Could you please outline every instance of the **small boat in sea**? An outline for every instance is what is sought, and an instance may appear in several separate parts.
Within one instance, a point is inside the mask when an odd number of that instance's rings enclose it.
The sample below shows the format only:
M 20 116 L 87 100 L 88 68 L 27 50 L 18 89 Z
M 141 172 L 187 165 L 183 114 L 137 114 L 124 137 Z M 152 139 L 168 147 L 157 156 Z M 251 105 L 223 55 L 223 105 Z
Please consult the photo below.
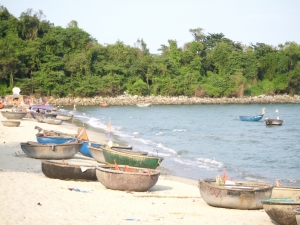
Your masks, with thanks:
M 21 121 L 19 120 L 5 120 L 3 122 L 2 120 L 2 124 L 5 126 L 10 127 L 18 127 L 20 125 Z
M 273 185 L 265 183 L 259 182 L 237 181 L 229 182 L 229 184 L 220 184 L 216 182 L 216 179 L 206 179 L 202 180 L 199 180 L 199 186 L 200 193 L 203 199 L 207 204 L 216 207 L 236 209 L 244 210 L 261 209 L 263 208 L 261 200 L 265 198 L 270 198 L 272 191 Z
M 44 175 L 50 178 L 65 180 L 74 180 L 91 181 L 95 181 L 97 180 L 96 173 L 96 167 L 100 165 L 100 164 L 95 162 L 93 163 L 89 160 L 80 160 L 82 161 L 76 160 L 78 161 L 64 160 L 61 161 L 57 160 L 50 160 L 46 161 L 42 161 L 42 171 Z
M 110 164 L 114 164 L 116 162 L 117 164 L 124 165 L 133 166 L 131 167 L 147 168 L 154 169 L 158 166 L 159 166 L 163 159 L 162 157 L 145 155 L 139 154 L 135 154 L 130 151 L 119 151 L 115 149 L 108 147 L 103 147 L 101 146 L 106 163 Z
M 266 121 L 266 125 L 282 125 L 283 121 L 283 120 L 271 118 L 266 118 L 265 123 Z
M 3 117 L 7 118 L 5 119 L 19 120 L 23 119 L 26 116 L 27 112 L 17 111 L 18 112 L 10 111 L 1 111 Z
M 100 103 L 100 107 L 104 107 L 105 108 L 110 106 L 110 104 L 106 102 L 102 102 L 104 103 Z
M 298 198 L 270 198 L 262 199 L 262 201 L 263 207 L 265 211 L 272 220 L 281 225 L 297 225 L 296 216 L 294 210 L 298 207 L 300 206 L 300 198 L 298 195 Z
M 47 143 L 62 144 L 68 142 L 74 141 L 77 140 L 73 137 L 59 136 L 44 136 L 43 134 L 39 133 L 37 135 L 36 133 L 36 138 L 38 143 L 47 144 Z
M 133 167 L 128 166 L 124 165 L 119 165 L 115 164 L 114 166 L 102 166 L 96 168 L 96 174 L 98 181 L 108 189 L 124 191 L 131 191 L 142 192 L 148 190 L 156 184 L 160 175 L 160 171 L 150 169 Z
M 261 115 L 251 116 L 239 116 L 242 121 L 258 121 L 262 119 L 264 115 L 262 113 Z
M 142 102 L 135 104 L 139 107 L 148 107 L 152 105 L 152 102 Z
M 20 144 L 21 148 L 26 155 L 32 158 L 43 159 L 69 159 L 73 157 L 76 153 L 78 153 L 82 145 L 82 143 L 77 143 L 71 142 L 73 143 L 55 144 L 40 144 L 42 143 L 27 141 L 29 142 L 21 142 Z

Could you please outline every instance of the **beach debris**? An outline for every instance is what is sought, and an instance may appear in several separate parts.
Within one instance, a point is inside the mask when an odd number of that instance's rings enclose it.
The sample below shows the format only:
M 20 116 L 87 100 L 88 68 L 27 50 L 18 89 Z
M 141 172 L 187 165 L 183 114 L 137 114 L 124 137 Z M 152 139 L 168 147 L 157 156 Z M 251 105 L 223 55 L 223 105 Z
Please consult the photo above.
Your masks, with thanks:
M 131 218 L 127 218 L 123 220 L 130 221 L 139 221 L 139 219 Z
M 24 156 L 26 154 L 24 152 L 20 152 L 18 151 L 19 152 L 14 152 L 15 156 L 19 157 L 20 156 Z
M 43 206 L 41 205 L 43 204 L 39 203 L 36 205 Z
M 107 218 L 101 215 L 97 215 L 96 218 L 101 219 L 105 219 Z
M 88 191 L 78 189 L 74 188 L 68 188 L 68 190 L 73 191 L 85 193 L 88 193 Z
M 135 197 L 142 197 L 149 198 L 147 197 L 151 198 L 149 197 L 158 198 L 185 198 L 183 199 L 189 198 L 193 198 L 197 199 L 198 198 L 202 198 L 201 196 L 197 197 L 199 196 L 173 196 L 167 195 L 169 196 L 163 195 L 142 195 L 136 194 L 138 195 L 132 195 Z

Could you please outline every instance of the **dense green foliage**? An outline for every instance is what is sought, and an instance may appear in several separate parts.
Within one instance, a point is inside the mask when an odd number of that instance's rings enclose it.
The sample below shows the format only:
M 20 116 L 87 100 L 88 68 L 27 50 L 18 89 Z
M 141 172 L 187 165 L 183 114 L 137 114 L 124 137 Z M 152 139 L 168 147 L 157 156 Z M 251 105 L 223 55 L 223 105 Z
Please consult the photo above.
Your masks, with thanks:
M 161 44 L 161 54 L 150 54 L 144 39 L 138 40 L 135 47 L 125 45 L 120 41 L 110 45 L 101 45 L 85 31 L 79 28 L 76 21 L 71 21 L 66 28 L 55 26 L 44 19 L 43 11 L 34 12 L 30 9 L 22 13 L 19 18 L 15 18 L 5 7 L 0 5 L 0 93 L 5 94 L 11 93 L 12 88 L 16 86 L 20 87 L 23 94 L 27 95 L 31 94 L 61 97 L 68 96 L 117 96 L 125 92 L 135 95 L 192 96 L 225 97 L 240 97 L 246 95 L 275 94 L 300 94 L 300 46 L 296 43 L 290 41 L 276 47 L 261 43 L 245 46 L 226 38 L 223 34 L 205 34 L 201 28 L 189 30 L 192 41 L 187 43 L 182 47 L 178 47 L 176 40 L 168 40 L 168 46 Z

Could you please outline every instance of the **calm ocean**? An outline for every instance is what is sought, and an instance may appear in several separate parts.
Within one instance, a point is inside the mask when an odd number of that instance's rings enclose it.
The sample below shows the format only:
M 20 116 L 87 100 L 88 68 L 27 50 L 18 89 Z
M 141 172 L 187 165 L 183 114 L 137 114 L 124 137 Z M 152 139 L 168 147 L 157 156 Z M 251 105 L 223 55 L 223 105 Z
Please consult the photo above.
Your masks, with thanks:
M 87 128 L 99 131 L 99 135 L 103 135 L 109 121 L 111 122 L 113 141 L 119 139 L 133 146 L 135 150 L 147 151 L 151 154 L 162 156 L 164 160 L 161 165 L 169 174 L 193 179 L 212 178 L 222 174 L 225 169 L 227 176 L 234 179 L 270 182 L 274 183 L 277 178 L 283 185 L 295 185 L 300 186 L 300 104 L 280 104 L 258 105 L 156 105 L 146 108 L 140 108 L 136 106 L 111 106 L 107 108 L 82 106 L 77 106 L 77 110 L 74 114 L 76 120 L 86 124 Z M 257 122 L 244 122 L 239 119 L 239 115 L 250 116 L 260 114 L 261 108 L 265 108 L 266 113 L 262 120 Z M 279 117 L 284 121 L 282 126 L 266 126 L 264 119 Z M 69 112 L 72 107 L 64 107 L 59 110 Z

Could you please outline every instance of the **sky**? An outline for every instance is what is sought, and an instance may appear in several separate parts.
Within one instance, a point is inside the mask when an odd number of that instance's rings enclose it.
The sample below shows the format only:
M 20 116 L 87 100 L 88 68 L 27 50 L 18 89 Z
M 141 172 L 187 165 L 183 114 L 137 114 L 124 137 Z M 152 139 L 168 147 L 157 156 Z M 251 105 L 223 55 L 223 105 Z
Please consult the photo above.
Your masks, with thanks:
M 245 45 L 260 43 L 276 46 L 290 42 L 295 42 L 300 45 L 300 0 L 180 0 L 0 0 L 0 4 L 7 8 L 9 12 L 17 18 L 28 9 L 33 9 L 34 13 L 42 9 L 45 18 L 56 26 L 60 26 L 66 28 L 69 22 L 73 20 L 77 21 L 79 27 L 88 33 L 102 45 L 111 44 L 121 41 L 126 45 L 135 46 L 138 39 L 143 39 L 151 53 L 161 53 L 157 50 L 163 45 L 168 45 L 168 40 L 176 40 L 178 47 L 183 47 L 185 43 L 194 41 L 189 29 L 203 28 L 205 34 L 222 33 L 228 38 L 235 42 L 239 42 Z

